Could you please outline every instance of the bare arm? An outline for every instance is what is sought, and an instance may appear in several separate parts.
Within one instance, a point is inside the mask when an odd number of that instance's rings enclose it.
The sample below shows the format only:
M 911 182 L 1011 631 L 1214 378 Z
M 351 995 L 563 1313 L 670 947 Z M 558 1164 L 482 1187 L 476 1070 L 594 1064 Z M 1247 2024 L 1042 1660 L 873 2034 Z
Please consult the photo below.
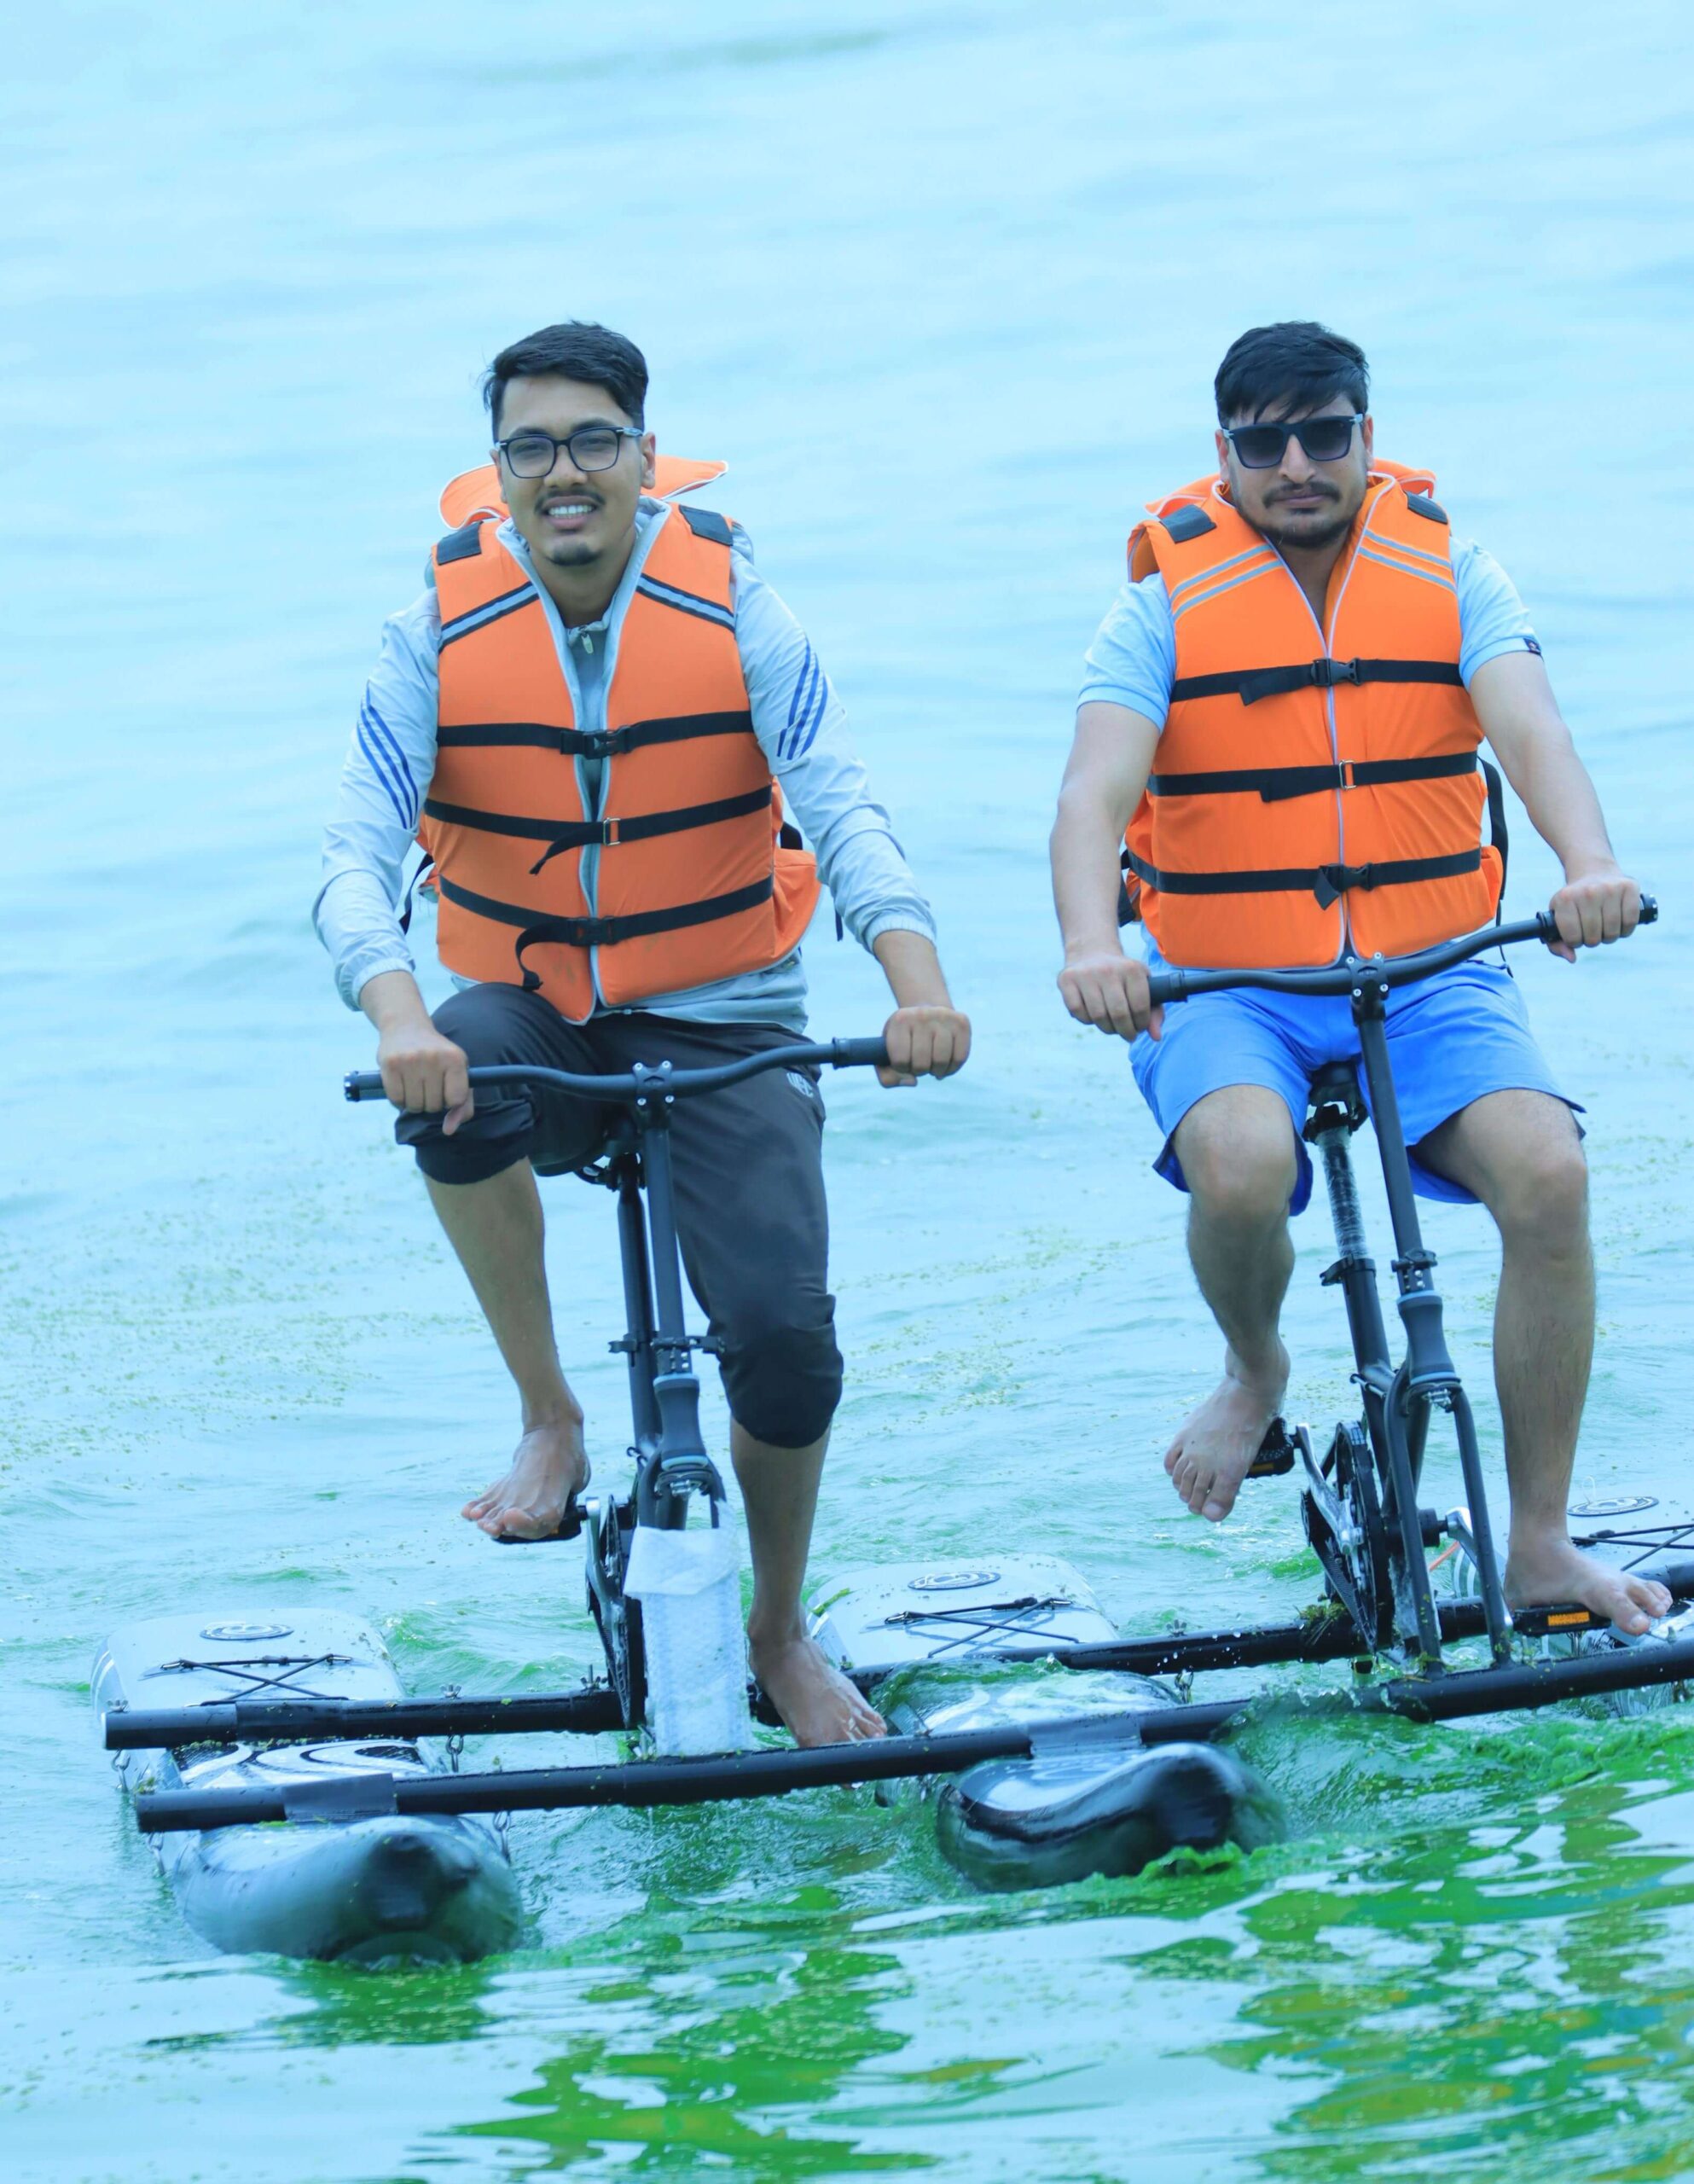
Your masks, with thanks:
M 1128 1039 L 1146 1027 L 1157 1034 L 1159 1012 L 1149 1010 L 1146 969 L 1123 951 L 1117 923 L 1121 844 L 1152 769 L 1160 730 L 1143 715 L 1115 704 L 1095 700 L 1081 706 L 1050 842 L 1054 900 L 1065 948 L 1065 963 L 1058 979 L 1061 995 L 1072 1017 Z
M 407 971 L 393 970 L 377 973 L 363 985 L 357 996 L 359 1007 L 380 1032 L 377 1060 L 386 1095 L 396 1107 L 408 1112 L 446 1112 L 443 1134 L 450 1135 L 473 1112 L 473 1100 L 467 1076 L 467 1060 L 463 1051 L 435 1028 L 415 979 Z
M 877 1072 L 885 1087 L 911 1085 L 923 1073 L 943 1078 L 962 1067 L 970 1053 L 971 1027 L 966 1016 L 954 1008 L 936 947 L 925 933 L 891 927 L 878 935 L 871 947 L 886 977 L 896 1006 L 884 1028 L 891 1065 Z
M 1576 947 L 1607 944 L 1633 931 L 1639 915 L 1640 889 L 1616 861 L 1596 791 L 1560 713 L 1541 658 L 1526 651 L 1503 654 L 1477 669 L 1470 692 L 1484 733 L 1537 831 L 1561 859 L 1566 880 L 1550 902 L 1563 938 L 1553 951 L 1573 961 Z

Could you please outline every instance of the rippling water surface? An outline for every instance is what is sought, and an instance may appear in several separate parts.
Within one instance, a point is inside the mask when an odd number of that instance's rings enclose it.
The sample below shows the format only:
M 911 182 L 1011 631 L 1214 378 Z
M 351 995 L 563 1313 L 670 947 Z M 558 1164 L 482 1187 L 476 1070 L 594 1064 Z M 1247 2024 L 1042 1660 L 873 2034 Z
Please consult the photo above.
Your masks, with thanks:
M 1627 858 L 1665 897 L 1660 929 L 1602 961 L 1523 966 L 1538 1025 L 1589 1118 L 1604 1291 L 1602 1350 L 1578 1482 L 1681 1496 L 1691 1396 L 1688 920 L 1690 37 L 1670 0 L 1380 7 L 732 0 L 725 6 L 186 5 L 76 1 L 18 20 L 0 101 L 9 491 L 3 1217 L 6 1855 L 0 1885 L 0 2064 L 12 2173 L 55 2184 L 694 2174 L 777 2180 L 916 2171 L 963 2179 L 1673 2178 L 1694 2174 L 1694 1720 L 1548 1718 L 1456 1728 L 1261 1725 L 1248 1745 L 1290 1809 L 1291 1839 L 1250 1858 L 1001 1900 L 976 1897 L 937 1856 L 926 1821 L 847 1792 L 694 1815 L 528 1819 L 513 1830 L 531 1925 L 522 1953 L 475 1969 L 386 1977 L 209 1956 L 180 1923 L 89 1734 L 86 1669 L 106 1629 L 141 1612 L 339 1606 L 378 1618 L 413 1687 L 549 1685 L 592 1663 L 574 1556 L 494 1555 L 452 1513 L 502 1462 L 513 1426 L 498 1365 L 381 1120 L 338 1099 L 368 1040 L 336 1002 L 307 924 L 319 827 L 380 619 L 415 591 L 441 479 L 479 456 L 475 374 L 504 340 L 557 315 L 601 316 L 646 346 L 663 443 L 733 462 L 725 495 L 827 659 L 937 909 L 980 1055 L 957 1084 L 898 1098 L 838 1079 L 830 1138 L 838 1287 L 850 1369 L 815 1566 L 1018 1541 L 1074 1557 L 1124 1623 L 1293 1610 L 1314 1594 L 1290 1492 L 1268 1487 L 1221 1532 L 1176 1510 L 1157 1456 L 1216 1361 L 1122 1054 L 1059 1012 L 1041 849 L 1079 667 L 1138 502 L 1207 462 L 1210 373 L 1234 332 L 1271 316 L 1325 316 L 1370 349 L 1384 451 L 1435 466 L 1459 527 L 1489 543 L 1524 590 Z M 554 1194 L 554 1278 L 603 1461 L 620 1445 L 615 1269 L 603 1205 Z M 1457 1350 L 1481 1393 L 1494 1256 L 1484 1222 L 1434 1213 Z M 1346 1375 L 1314 1215 L 1291 1308 L 1302 1411 L 1326 1415 Z M 861 1031 L 880 1019 L 874 967 L 821 930 L 809 949 L 820 1031 Z M 1545 900 L 1552 863 L 1518 828 L 1511 903 Z

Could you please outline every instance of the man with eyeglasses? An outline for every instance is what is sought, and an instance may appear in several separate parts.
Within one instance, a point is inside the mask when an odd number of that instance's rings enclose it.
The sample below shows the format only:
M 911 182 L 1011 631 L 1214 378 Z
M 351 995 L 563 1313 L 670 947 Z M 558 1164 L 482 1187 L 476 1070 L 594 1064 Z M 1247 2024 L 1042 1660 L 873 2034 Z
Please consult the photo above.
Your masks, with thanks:
M 1552 900 L 1565 957 L 1633 930 L 1640 893 L 1614 858 L 1597 796 L 1558 710 L 1529 619 L 1504 573 L 1478 547 L 1451 537 L 1430 476 L 1374 457 L 1366 358 L 1357 346 L 1312 322 L 1255 328 L 1231 346 L 1215 377 L 1218 472 L 1157 502 L 1131 537 L 1129 577 L 1092 647 L 1052 845 L 1055 898 L 1065 949 L 1059 990 L 1073 1018 L 1131 1040 L 1134 1072 L 1164 1136 L 1157 1171 L 1189 1195 L 1190 1259 L 1227 1345 L 1221 1384 L 1179 1427 L 1164 1466 L 1186 1507 L 1215 1522 L 1227 1517 L 1280 1405 L 1290 1368 L 1278 1321 L 1293 1261 L 1287 1217 L 1309 1198 L 1312 1170 L 1301 1136 L 1309 1079 L 1324 1063 L 1357 1059 L 1357 1036 L 1345 1001 L 1239 990 L 1194 998 L 1168 1017 L 1149 1005 L 1149 968 L 1316 966 L 1355 952 L 1404 954 L 1481 927 L 1495 915 L 1503 875 L 1503 828 L 1481 839 L 1489 779 L 1477 747 L 1485 738 L 1566 875 Z M 1581 1136 L 1504 969 L 1475 961 L 1398 991 L 1386 1025 L 1416 1186 L 1428 1196 L 1485 1204 L 1503 1240 L 1494 1354 L 1512 1511 L 1505 1588 L 1515 1606 L 1577 1600 L 1637 1633 L 1669 1604 L 1663 1588 L 1594 1563 L 1570 1542 L 1565 1507 L 1594 1339 L 1594 1294 Z M 1121 915 L 1141 922 L 1146 960 L 1126 956 L 1118 937 Z
M 351 742 L 314 915 L 344 998 L 375 1025 L 383 1084 L 518 1390 L 523 1432 L 508 1470 L 461 1513 L 502 1542 L 572 1536 L 589 1470 L 582 1414 L 556 1350 L 535 1174 L 569 1171 L 595 1155 L 601 1118 L 580 1102 L 537 1092 L 471 1095 L 468 1067 L 523 1062 L 580 1072 L 624 1072 L 636 1060 L 711 1066 L 803 1036 L 806 987 L 798 946 L 825 883 L 846 926 L 878 958 L 893 993 L 884 1084 L 952 1074 L 969 1054 L 969 1024 L 950 1002 L 927 906 L 867 780 L 825 671 L 790 613 L 756 572 L 745 534 L 722 515 L 674 497 L 722 469 L 659 456 L 644 421 L 647 368 L 632 343 L 604 328 L 572 322 L 544 328 L 502 351 L 486 375 L 496 468 L 454 482 L 443 501 L 457 527 L 436 547 L 425 595 L 387 625 Z M 799 1601 L 823 1459 L 842 1382 L 827 1270 L 816 1073 L 772 1072 L 678 1107 L 671 1128 L 678 1226 L 687 1272 L 717 1339 L 754 1565 L 749 1652 L 757 1677 L 798 1741 L 811 1745 L 881 1734 L 882 1720 L 805 1635 Z M 432 1017 L 421 995 L 399 908 L 407 855 L 420 834 L 434 860 L 438 952 L 459 989 Z

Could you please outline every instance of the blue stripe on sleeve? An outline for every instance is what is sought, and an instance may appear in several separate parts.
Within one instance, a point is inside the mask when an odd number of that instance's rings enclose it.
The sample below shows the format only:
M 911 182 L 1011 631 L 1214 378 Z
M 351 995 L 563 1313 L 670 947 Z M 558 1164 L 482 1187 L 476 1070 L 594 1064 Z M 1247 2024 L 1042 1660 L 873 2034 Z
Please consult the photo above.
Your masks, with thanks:
M 789 760 L 802 754 L 814 738 L 827 694 L 827 682 L 815 653 L 807 640 L 803 665 L 792 694 L 786 725 L 778 744 L 778 758 Z
M 811 697 L 799 723 L 786 740 L 786 757 L 792 761 L 803 757 L 815 741 L 822 723 L 831 694 L 827 678 L 820 669 Z
M 368 688 L 362 712 L 368 729 L 389 756 L 406 791 L 410 810 L 409 823 L 415 824 L 419 813 L 419 800 L 415 781 L 402 746 L 372 700 Z
M 372 741 L 362 714 L 356 733 L 358 745 L 392 805 L 402 825 L 409 829 L 415 823 L 409 814 L 408 803 L 397 785 L 392 771 L 392 764 Z
M 786 725 L 792 729 L 800 707 L 803 695 L 817 665 L 816 659 L 809 642 L 806 639 L 802 663 L 792 695 Z

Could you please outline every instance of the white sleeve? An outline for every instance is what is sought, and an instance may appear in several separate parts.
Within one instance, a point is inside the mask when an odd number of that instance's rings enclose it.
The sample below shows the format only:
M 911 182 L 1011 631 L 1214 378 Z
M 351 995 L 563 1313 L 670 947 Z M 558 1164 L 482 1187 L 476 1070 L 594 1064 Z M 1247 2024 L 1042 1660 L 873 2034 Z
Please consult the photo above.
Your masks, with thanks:
M 791 612 L 757 572 L 745 534 L 737 529 L 733 566 L 737 640 L 751 708 L 754 729 L 783 793 L 786 806 L 817 857 L 820 874 L 847 930 L 867 950 L 884 932 L 905 929 L 936 939 L 932 915 L 893 832 L 889 813 L 870 794 L 867 772 L 852 743 L 846 716 L 816 655 Z
M 333 961 L 337 988 L 349 1008 L 357 1008 L 362 986 L 381 972 L 416 967 L 398 915 L 404 872 L 435 764 L 439 619 L 433 590 L 384 625 L 381 650 L 360 705 L 333 816 L 323 835 L 322 880 L 313 906 L 313 923 Z

